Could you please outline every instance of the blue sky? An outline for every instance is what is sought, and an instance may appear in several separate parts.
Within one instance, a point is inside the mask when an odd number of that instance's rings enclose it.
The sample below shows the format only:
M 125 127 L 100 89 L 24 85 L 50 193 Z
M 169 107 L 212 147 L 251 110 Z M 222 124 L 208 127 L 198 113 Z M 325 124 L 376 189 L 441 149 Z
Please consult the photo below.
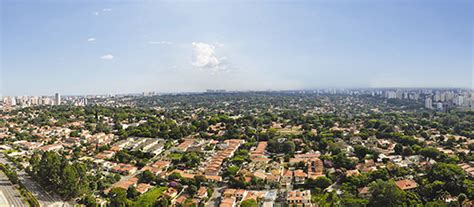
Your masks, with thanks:
M 325 87 L 473 87 L 473 68 L 473 3 L 466 1 L 273 1 L 82 1 L 38 1 L 6 0 L 1 2 L 1 53 L 1 95 L 50 95 L 56 92 L 64 94 L 87 94 L 126 93 L 148 91 L 168 92 L 201 91 L 209 88 L 235 90 L 306 89 Z

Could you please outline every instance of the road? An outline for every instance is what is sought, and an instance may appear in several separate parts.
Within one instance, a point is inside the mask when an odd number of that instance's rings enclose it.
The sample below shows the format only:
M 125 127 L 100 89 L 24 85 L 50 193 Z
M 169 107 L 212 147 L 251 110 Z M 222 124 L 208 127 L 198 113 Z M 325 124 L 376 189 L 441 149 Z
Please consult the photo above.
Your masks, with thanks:
M 1 171 L 0 172 L 0 206 L 8 206 L 17 207 L 28 206 L 21 198 L 21 196 L 19 190 L 13 185 L 5 174 Z
M 218 207 L 220 202 L 221 194 L 224 187 L 216 187 L 218 188 L 214 188 L 214 191 L 207 203 L 204 205 L 207 207 Z
M 42 207 L 67 207 L 71 206 L 66 202 L 62 201 L 58 195 L 51 194 L 49 193 L 37 183 L 23 170 L 19 170 L 16 168 L 13 169 L 17 169 L 17 171 L 18 177 L 21 183 L 25 186 L 27 190 L 33 194 L 36 198 Z M 9 166 L 14 167 L 15 165 L 6 159 L 3 154 L 0 154 L 0 162 Z

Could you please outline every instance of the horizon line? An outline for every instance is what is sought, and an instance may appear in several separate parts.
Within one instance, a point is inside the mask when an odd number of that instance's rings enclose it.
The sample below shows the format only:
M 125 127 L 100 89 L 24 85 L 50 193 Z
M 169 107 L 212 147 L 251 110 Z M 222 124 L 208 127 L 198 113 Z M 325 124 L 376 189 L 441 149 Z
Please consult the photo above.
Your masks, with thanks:
M 48 95 L 11 95 L 0 95 L 0 97 L 32 97 L 36 96 L 41 97 L 48 97 L 53 96 L 57 93 L 64 97 L 79 96 L 106 96 L 129 95 L 142 95 L 145 93 L 155 93 L 155 95 L 172 95 L 198 93 L 210 93 L 206 90 L 218 90 L 213 93 L 226 93 L 259 92 L 281 92 L 304 91 L 327 90 L 331 89 L 342 90 L 391 90 L 398 89 L 409 90 L 407 89 L 416 90 L 462 90 L 473 91 L 474 88 L 460 87 L 317 87 L 319 88 L 297 89 L 276 89 L 254 90 L 251 89 L 247 90 L 236 90 L 219 88 L 213 89 L 207 89 L 195 91 L 180 91 L 174 92 L 166 91 L 168 92 L 152 91 L 131 92 L 125 93 L 105 93 L 83 94 L 63 94 L 59 93 L 60 92 L 54 92 Z

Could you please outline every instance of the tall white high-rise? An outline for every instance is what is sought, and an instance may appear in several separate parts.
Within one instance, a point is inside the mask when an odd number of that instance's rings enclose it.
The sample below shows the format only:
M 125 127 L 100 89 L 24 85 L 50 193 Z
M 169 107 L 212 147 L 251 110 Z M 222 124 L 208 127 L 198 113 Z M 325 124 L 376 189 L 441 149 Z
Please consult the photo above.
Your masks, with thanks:
M 461 96 L 457 96 L 455 99 L 454 97 L 454 104 L 459 105 L 457 106 L 462 106 L 464 103 L 464 97 L 460 95 Z
M 55 96 L 55 104 L 57 105 L 61 105 L 61 97 L 59 93 L 56 93 Z
M 388 91 L 386 92 L 386 96 L 388 99 L 392 99 L 397 98 L 397 93 L 394 91 Z
M 431 98 L 426 98 L 425 101 L 425 108 L 432 109 L 432 102 Z

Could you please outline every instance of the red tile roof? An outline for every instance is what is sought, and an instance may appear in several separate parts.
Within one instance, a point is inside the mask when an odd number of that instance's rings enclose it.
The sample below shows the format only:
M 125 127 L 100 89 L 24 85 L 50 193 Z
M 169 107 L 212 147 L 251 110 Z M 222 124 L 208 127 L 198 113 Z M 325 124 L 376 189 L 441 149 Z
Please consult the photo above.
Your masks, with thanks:
M 407 179 L 403 180 L 396 181 L 397 188 L 398 187 L 402 190 L 408 190 L 413 189 L 418 187 L 418 185 L 414 180 L 410 180 Z

